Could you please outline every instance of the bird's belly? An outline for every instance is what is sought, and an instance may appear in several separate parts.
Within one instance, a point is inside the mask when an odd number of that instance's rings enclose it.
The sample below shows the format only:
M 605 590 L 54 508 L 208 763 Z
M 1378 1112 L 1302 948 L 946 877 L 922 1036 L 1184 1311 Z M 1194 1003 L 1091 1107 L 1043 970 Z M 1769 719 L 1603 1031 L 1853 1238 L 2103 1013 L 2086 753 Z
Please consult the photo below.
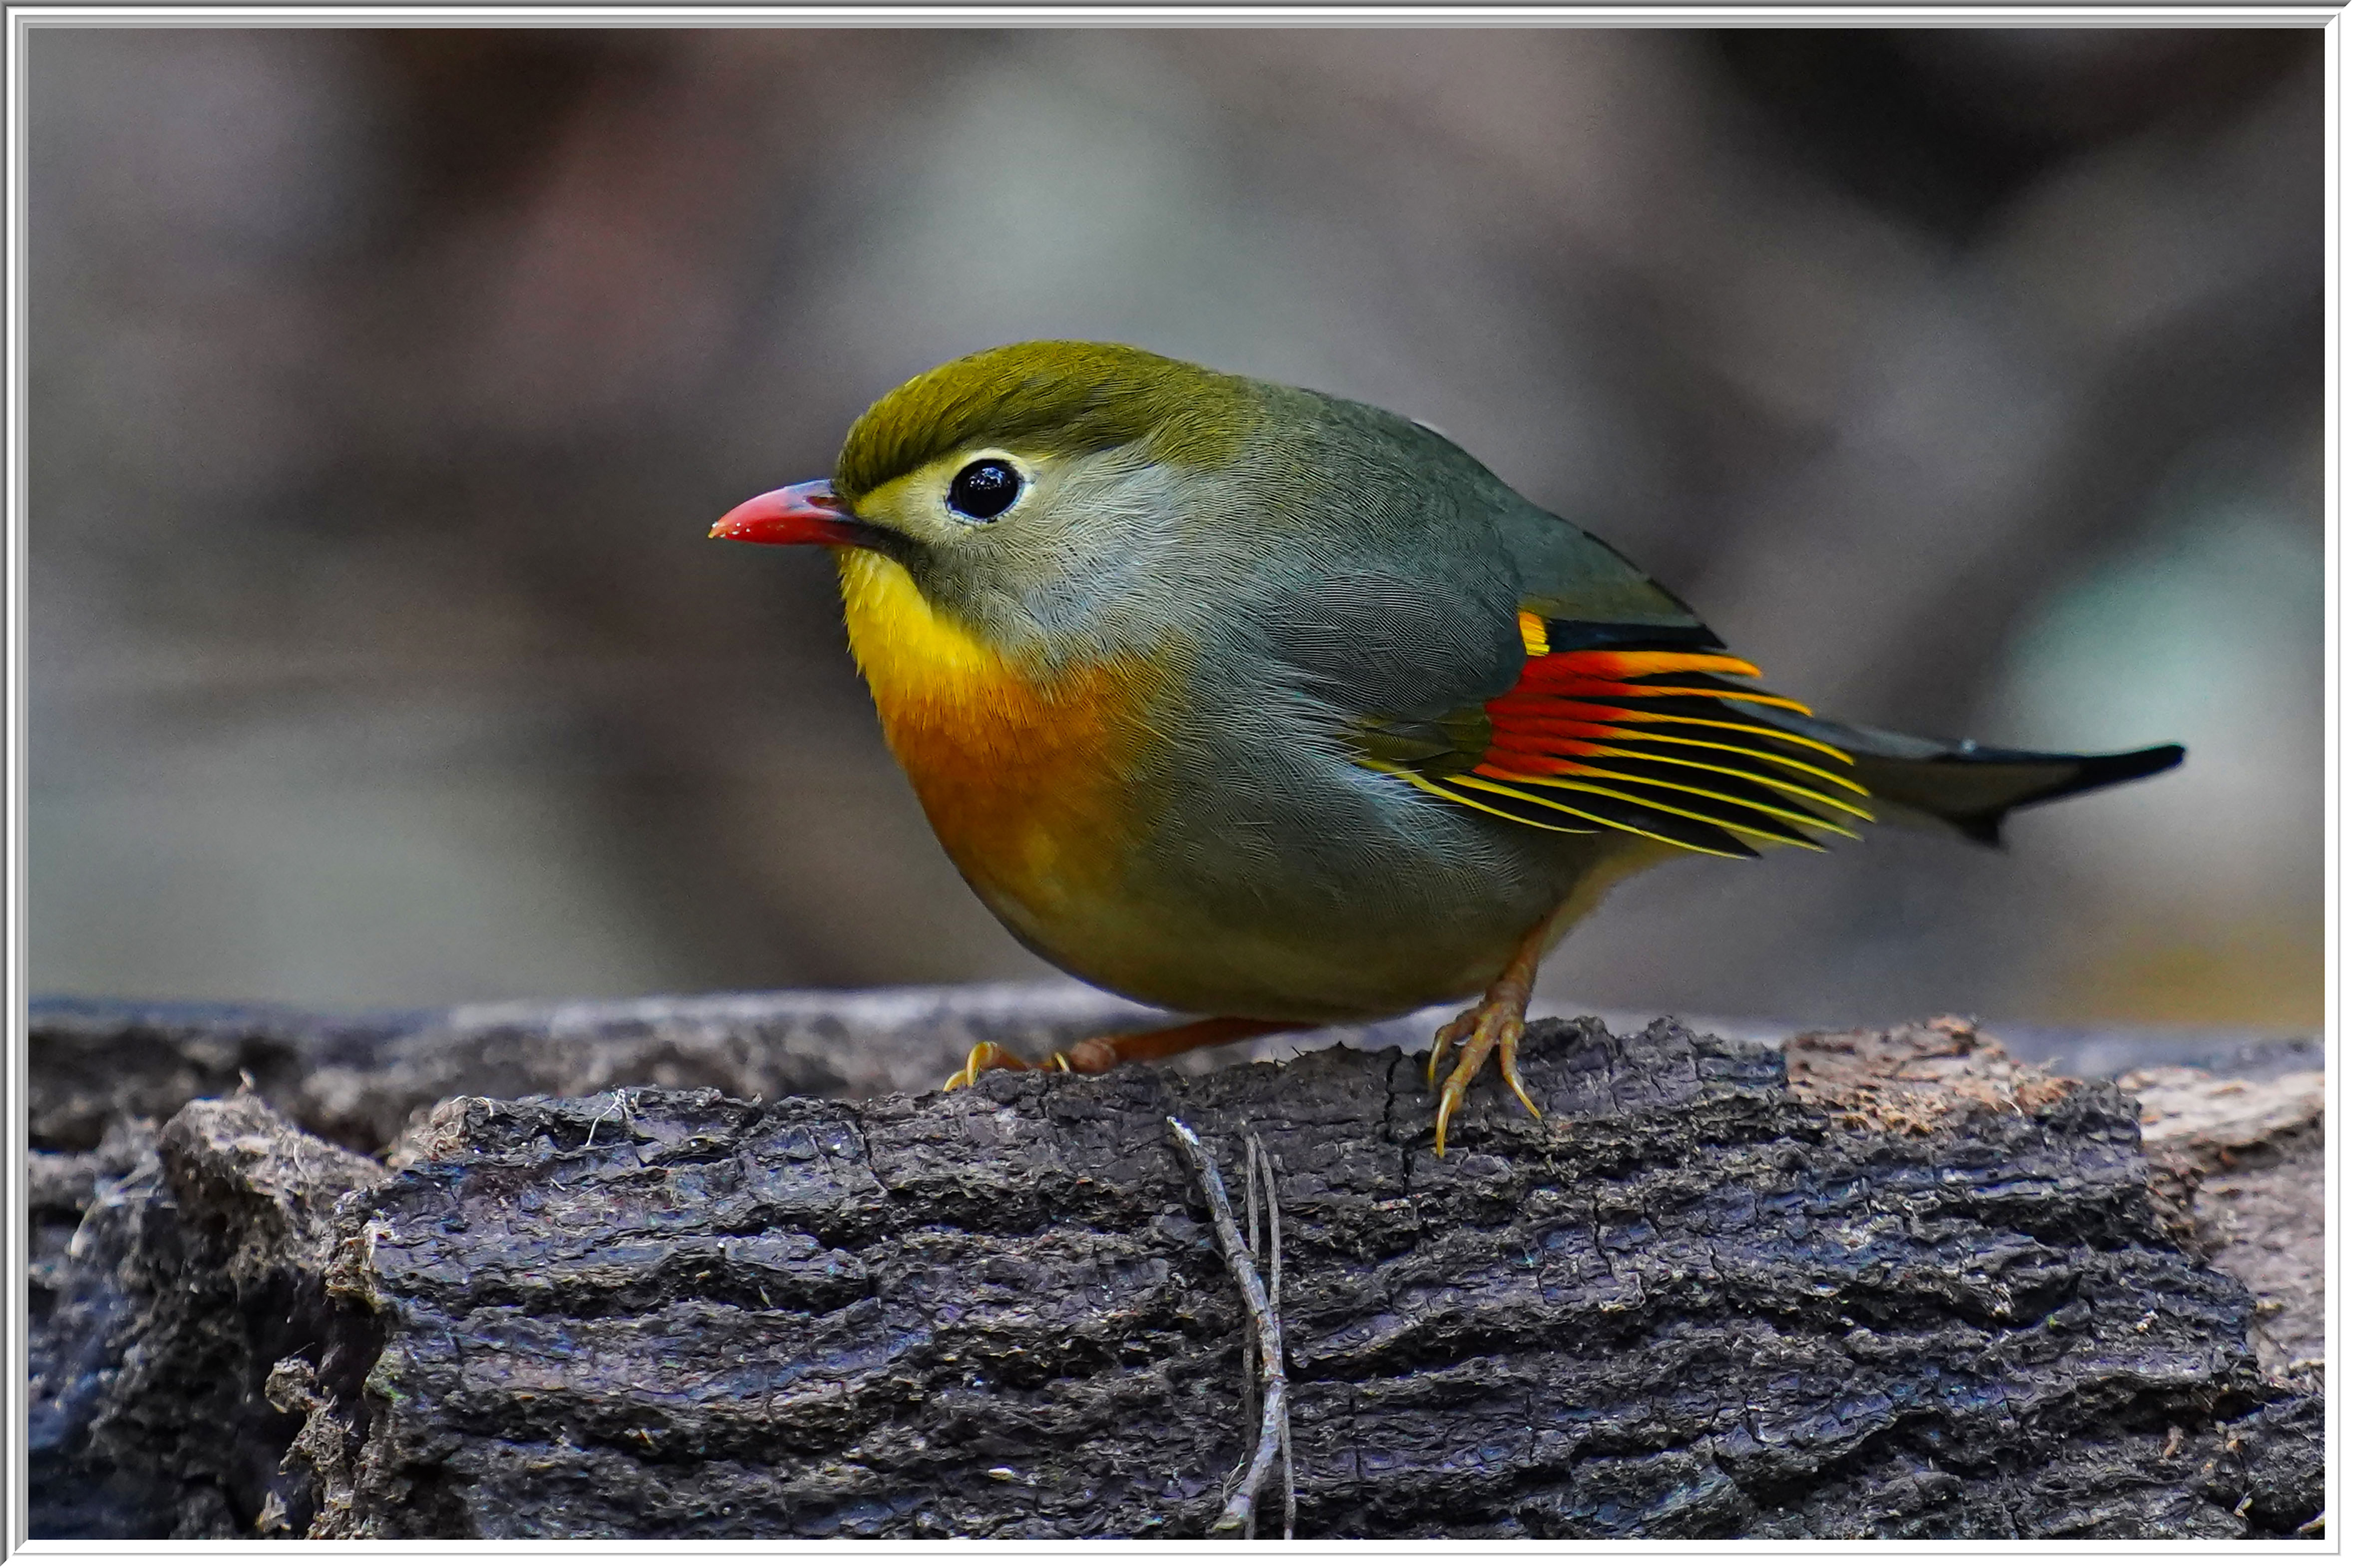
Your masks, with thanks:
M 1575 884 L 1543 858 L 1498 852 L 1493 829 L 1439 809 L 1440 820 L 1367 824 L 1354 800 L 1327 800 L 1328 813 L 1291 813 L 1271 845 L 1245 793 L 1109 765 L 1115 747 L 1074 744 L 1085 727 L 1068 721 L 1011 735 L 913 721 L 902 713 L 888 731 L 943 847 L 983 902 L 1025 944 L 1062 969 L 1120 994 L 1180 1011 L 1327 1023 L 1381 1017 L 1481 990 L 1502 969 L 1517 943 Z M 1349 769 L 1377 787 L 1392 782 Z
M 1045 931 L 1020 931 L 1027 944 L 1066 970 L 1114 993 L 1180 1012 L 1317 1024 L 1357 1022 L 1393 1016 L 1430 1004 L 1476 994 L 1501 972 L 1533 920 L 1514 929 L 1503 921 L 1403 942 L 1345 920 L 1312 927 L 1264 925 L 1226 919 L 1204 922 L 1177 902 L 1162 902 L 1146 911 L 1133 904 L 1104 910 L 1104 917 Z
M 1497 976 L 1526 935 L 1564 901 L 1612 882 L 1643 844 L 1624 835 L 1558 836 L 1471 817 L 1394 781 L 1340 763 L 1303 790 L 1256 778 L 1246 790 L 1196 774 L 1193 786 L 1160 790 L 1128 819 L 1128 839 L 1117 855 L 1089 861 L 1111 874 L 1057 882 L 1052 904 L 1032 893 L 1001 901 L 975 876 L 973 884 L 1024 943 L 1066 970 L 1124 995 L 1176 1010 L 1323 1024 L 1370 1020 L 1479 993 Z

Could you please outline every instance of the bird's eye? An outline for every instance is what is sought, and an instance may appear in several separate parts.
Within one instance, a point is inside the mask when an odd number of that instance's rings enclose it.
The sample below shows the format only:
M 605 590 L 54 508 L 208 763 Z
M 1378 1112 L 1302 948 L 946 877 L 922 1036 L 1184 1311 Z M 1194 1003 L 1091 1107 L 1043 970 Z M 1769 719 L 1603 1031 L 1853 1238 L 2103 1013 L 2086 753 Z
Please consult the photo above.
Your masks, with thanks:
M 956 474 L 948 489 L 947 501 L 956 511 L 979 521 L 994 518 L 1010 507 L 1020 493 L 1022 479 L 1011 465 L 999 459 L 983 458 L 967 465 Z

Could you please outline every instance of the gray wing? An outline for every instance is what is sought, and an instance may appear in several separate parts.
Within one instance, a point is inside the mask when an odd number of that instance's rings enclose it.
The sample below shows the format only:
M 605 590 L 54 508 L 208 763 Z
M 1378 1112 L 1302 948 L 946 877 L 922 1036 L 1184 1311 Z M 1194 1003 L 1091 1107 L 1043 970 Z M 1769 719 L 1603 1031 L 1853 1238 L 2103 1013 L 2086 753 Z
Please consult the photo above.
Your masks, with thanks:
M 1306 693 L 1349 714 L 1400 721 L 1436 720 L 1510 689 L 1525 657 L 1515 622 L 1521 584 L 1517 562 L 1501 526 L 1504 502 L 1525 504 L 1472 459 L 1435 434 L 1381 410 L 1311 394 L 1292 394 L 1302 402 L 1286 422 L 1287 449 L 1261 468 L 1250 497 L 1253 581 L 1245 615 L 1273 658 Z
M 1318 417 L 1305 422 L 1321 436 L 1272 474 L 1257 504 L 1272 517 L 1259 616 L 1271 652 L 1299 673 L 1309 689 L 1356 713 L 1388 721 L 1437 721 L 1507 691 L 1519 678 L 1527 655 L 1519 626 L 1523 611 L 1556 624 L 1556 646 L 1612 646 L 1630 642 L 1698 647 L 1721 646 L 1685 605 L 1593 535 L 1533 505 L 1438 432 L 1376 408 L 1310 394 Z M 1309 497 L 1316 523 L 1283 527 L 1286 498 Z
M 1373 411 L 1343 409 L 1333 417 L 1356 423 L 1361 438 L 1336 447 L 1388 456 L 1392 471 L 1360 466 L 1322 510 L 1347 520 L 1325 551 L 1282 554 L 1270 579 L 1280 596 L 1264 602 L 1266 645 L 1304 693 L 1339 707 L 1343 739 L 1357 763 L 1395 774 L 1464 809 L 1567 834 L 1618 829 L 1700 852 L 1745 857 L 1765 843 L 1813 844 L 1812 831 L 1841 836 L 1868 813 L 1840 751 L 1756 723 L 1753 707 L 1797 705 L 1735 681 L 1757 672 L 1729 655 L 1687 606 L 1590 534 L 1531 505 L 1441 437 Z
M 1619 642 L 1670 642 L 1672 646 L 1715 647 L 1723 646 L 1688 606 L 1598 537 L 1511 494 L 1514 505 L 1501 511 L 1498 523 L 1522 582 L 1521 607 L 1546 620 L 1593 630 L 1562 646 L 1608 646 Z

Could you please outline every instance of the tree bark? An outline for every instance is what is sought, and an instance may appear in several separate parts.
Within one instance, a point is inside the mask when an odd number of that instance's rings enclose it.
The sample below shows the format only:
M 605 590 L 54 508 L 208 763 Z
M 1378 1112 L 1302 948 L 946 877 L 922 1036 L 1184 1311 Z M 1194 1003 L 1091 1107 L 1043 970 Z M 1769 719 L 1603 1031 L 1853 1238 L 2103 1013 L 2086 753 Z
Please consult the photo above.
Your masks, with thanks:
M 156 1533 L 303 1532 L 322 1536 L 1200 1536 L 1255 1442 L 1242 1388 L 1243 1310 L 1166 1120 L 1187 1122 L 1235 1184 L 1245 1131 L 1271 1154 L 1283 1240 L 1281 1313 L 1302 1536 L 2282 1536 L 2316 1529 L 2323 1448 L 2315 1378 L 2266 1374 L 2249 1339 L 2256 1305 L 2240 1281 L 2202 1263 L 2179 1201 L 2151 1183 L 2135 1102 L 2116 1087 L 2044 1077 L 1953 1022 L 1767 1047 L 1694 1035 L 1669 1020 L 1623 1038 L 1588 1020 L 1532 1026 L 1522 1064 L 1545 1122 L 1482 1086 L 1438 1162 L 1418 1058 L 1342 1048 L 1197 1076 L 1138 1066 L 1099 1078 L 993 1073 L 969 1092 L 750 1101 L 702 1089 L 442 1103 L 383 1173 L 283 1123 L 250 1094 L 179 1110 L 145 1168 L 104 1188 L 77 1237 L 49 1342 L 81 1344 L 87 1422 L 51 1445 L 49 1480 L 116 1500 Z

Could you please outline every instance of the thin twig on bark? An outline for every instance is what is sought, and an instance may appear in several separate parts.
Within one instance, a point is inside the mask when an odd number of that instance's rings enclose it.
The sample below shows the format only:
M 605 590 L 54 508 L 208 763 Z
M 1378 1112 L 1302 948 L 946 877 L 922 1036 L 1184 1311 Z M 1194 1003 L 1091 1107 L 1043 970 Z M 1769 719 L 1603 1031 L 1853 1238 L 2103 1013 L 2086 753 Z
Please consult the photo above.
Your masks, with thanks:
M 1282 1341 L 1282 1255 L 1280 1211 L 1276 1193 L 1275 1173 L 1271 1159 L 1254 1131 L 1247 1134 L 1247 1146 L 1254 1173 L 1262 1175 L 1268 1232 L 1267 1268 L 1269 1310 L 1279 1356 Z M 1279 1447 L 1283 1473 L 1284 1500 L 1284 1540 L 1295 1538 L 1297 1498 L 1286 1395 L 1280 1421 Z M 1256 1245 L 1256 1209 L 1252 1206 L 1253 1250 Z
M 1213 1227 L 1229 1270 L 1243 1298 L 1246 1313 L 1257 1338 L 1257 1355 L 1265 1385 L 1257 1447 L 1243 1480 L 1211 1527 L 1212 1534 L 1253 1525 L 1257 1498 L 1281 1450 L 1287 1427 L 1287 1382 L 1278 1325 L 1258 1270 L 1237 1221 L 1216 1163 L 1190 1128 L 1174 1116 L 1166 1119 L 1180 1152 L 1194 1171 L 1211 1212 Z M 1286 1525 L 1292 1521 L 1287 1503 Z
M 1242 1427 L 1246 1433 L 1256 1430 L 1261 1419 L 1256 1334 L 1249 1332 L 1242 1336 L 1241 1354 L 1243 1413 Z M 1261 1256 L 1259 1207 L 1258 1166 L 1254 1156 L 1249 1153 L 1246 1145 L 1244 1215 L 1247 1227 L 1247 1252 L 1254 1263 Z M 1249 1455 L 1239 1460 L 1227 1489 L 1229 1498 L 1247 1470 Z M 1245 1539 L 1254 1539 L 1255 1519 L 1245 1526 Z

